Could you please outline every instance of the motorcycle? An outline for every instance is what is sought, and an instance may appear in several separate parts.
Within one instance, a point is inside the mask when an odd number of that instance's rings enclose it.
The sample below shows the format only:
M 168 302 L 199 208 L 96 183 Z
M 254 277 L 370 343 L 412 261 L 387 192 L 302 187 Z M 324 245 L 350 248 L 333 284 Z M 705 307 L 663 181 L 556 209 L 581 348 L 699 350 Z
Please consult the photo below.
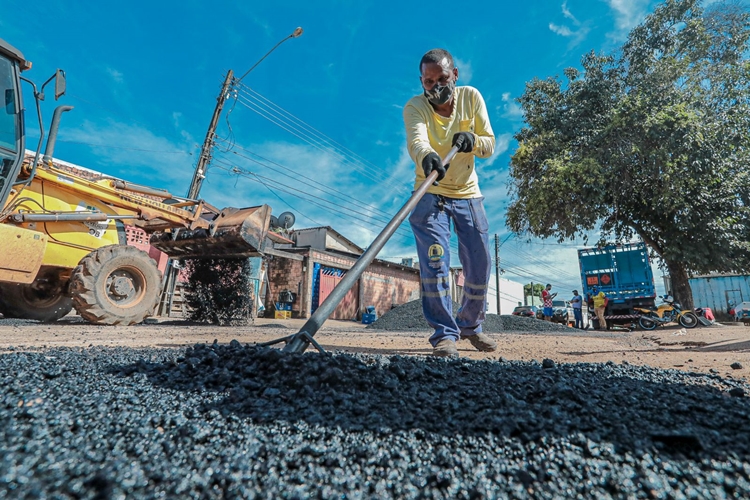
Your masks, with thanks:
M 634 308 L 640 315 L 638 322 L 640 327 L 645 330 L 653 330 L 659 325 L 663 325 L 671 322 L 675 322 L 686 328 L 692 328 L 696 327 L 699 321 L 697 315 L 691 311 L 683 311 L 679 303 L 674 302 L 669 295 L 660 297 L 664 302 L 658 306 L 656 310 L 644 308 Z

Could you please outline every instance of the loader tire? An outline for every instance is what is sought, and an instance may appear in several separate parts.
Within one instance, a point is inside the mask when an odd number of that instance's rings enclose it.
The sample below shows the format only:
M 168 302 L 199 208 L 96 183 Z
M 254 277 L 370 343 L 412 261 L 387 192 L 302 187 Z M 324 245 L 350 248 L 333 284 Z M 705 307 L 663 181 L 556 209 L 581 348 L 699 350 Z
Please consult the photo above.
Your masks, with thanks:
M 112 245 L 97 249 L 83 258 L 72 273 L 70 287 L 74 307 L 85 320 L 94 324 L 115 325 L 130 325 L 142 322 L 147 317 L 153 315 L 159 301 L 161 289 L 161 276 L 154 260 L 144 252 L 134 247 L 119 245 Z
M 38 280 L 30 284 L 18 284 L 4 283 L 0 284 L 0 312 L 5 318 L 28 319 L 43 322 L 54 322 L 67 315 L 73 308 L 72 298 L 64 293 L 64 287 L 56 285 L 52 286 L 45 280 Z

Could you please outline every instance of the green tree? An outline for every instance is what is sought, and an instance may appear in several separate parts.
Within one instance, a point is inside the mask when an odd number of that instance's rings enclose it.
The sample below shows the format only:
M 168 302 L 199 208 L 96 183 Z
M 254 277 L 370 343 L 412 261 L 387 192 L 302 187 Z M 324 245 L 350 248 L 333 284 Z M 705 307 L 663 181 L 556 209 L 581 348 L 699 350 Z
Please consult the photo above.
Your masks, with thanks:
M 533 294 L 532 291 L 532 283 L 524 285 L 524 297 L 528 297 L 532 296 L 537 297 L 541 297 L 541 293 L 545 286 L 545 284 L 537 283 L 533 283 Z
M 565 69 L 566 83 L 555 77 L 530 81 L 520 101 L 527 125 L 516 136 L 519 145 L 511 160 L 511 202 L 506 223 L 512 231 L 564 241 L 599 231 L 599 243 L 627 241 L 639 236 L 664 262 L 672 278 L 674 297 L 688 308 L 694 305 L 688 279 L 690 273 L 750 271 L 750 169 L 750 64 L 747 58 L 750 34 L 750 16 L 739 3 L 722 3 L 704 11 L 699 0 L 667 0 L 630 33 L 625 44 L 615 54 L 586 54 L 582 59 L 582 70 Z

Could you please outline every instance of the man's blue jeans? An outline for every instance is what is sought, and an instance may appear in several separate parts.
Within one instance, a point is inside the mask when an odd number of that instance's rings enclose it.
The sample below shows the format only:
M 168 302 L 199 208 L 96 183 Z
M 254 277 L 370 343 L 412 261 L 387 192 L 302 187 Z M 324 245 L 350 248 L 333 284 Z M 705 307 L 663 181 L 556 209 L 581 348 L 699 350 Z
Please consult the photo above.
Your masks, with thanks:
M 458 340 L 461 335 L 470 336 L 482 332 L 481 326 L 486 314 L 486 298 L 491 268 L 491 260 L 488 238 L 488 224 L 482 197 L 470 199 L 453 199 L 427 193 L 411 213 L 409 220 L 415 236 L 420 267 L 423 312 L 427 321 L 436 332 L 429 339 L 433 346 L 445 338 Z M 450 227 L 451 219 L 458 239 L 459 257 L 465 278 L 462 303 L 456 318 L 453 317 L 450 289 Z
M 575 328 L 578 328 L 583 329 L 583 322 L 582 309 L 580 308 L 573 308 L 575 321 Z

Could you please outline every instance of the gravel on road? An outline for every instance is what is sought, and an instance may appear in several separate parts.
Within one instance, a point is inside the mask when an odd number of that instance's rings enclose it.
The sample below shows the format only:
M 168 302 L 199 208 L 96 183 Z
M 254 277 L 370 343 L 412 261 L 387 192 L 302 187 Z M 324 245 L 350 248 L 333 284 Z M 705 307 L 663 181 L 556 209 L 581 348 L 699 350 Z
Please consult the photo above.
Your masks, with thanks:
M 545 333 L 549 332 L 572 333 L 577 331 L 563 325 L 536 319 L 510 315 L 487 314 L 482 326 L 485 333 L 501 333 L 505 332 L 522 333 Z M 424 317 L 420 299 L 399 306 L 385 313 L 367 328 L 394 331 L 424 330 L 428 331 L 432 329 Z M 453 308 L 454 314 L 458 311 L 460 304 L 453 302 Z
M 274 349 L 245 346 L 235 341 L 227 345 L 198 344 L 188 349 L 70 348 L 12 351 L 0 356 L 0 498 L 475 498 L 515 497 L 520 498 L 742 498 L 750 495 L 750 386 L 736 379 L 621 364 L 559 364 L 547 358 L 543 363 L 457 360 L 393 356 L 286 354 Z

